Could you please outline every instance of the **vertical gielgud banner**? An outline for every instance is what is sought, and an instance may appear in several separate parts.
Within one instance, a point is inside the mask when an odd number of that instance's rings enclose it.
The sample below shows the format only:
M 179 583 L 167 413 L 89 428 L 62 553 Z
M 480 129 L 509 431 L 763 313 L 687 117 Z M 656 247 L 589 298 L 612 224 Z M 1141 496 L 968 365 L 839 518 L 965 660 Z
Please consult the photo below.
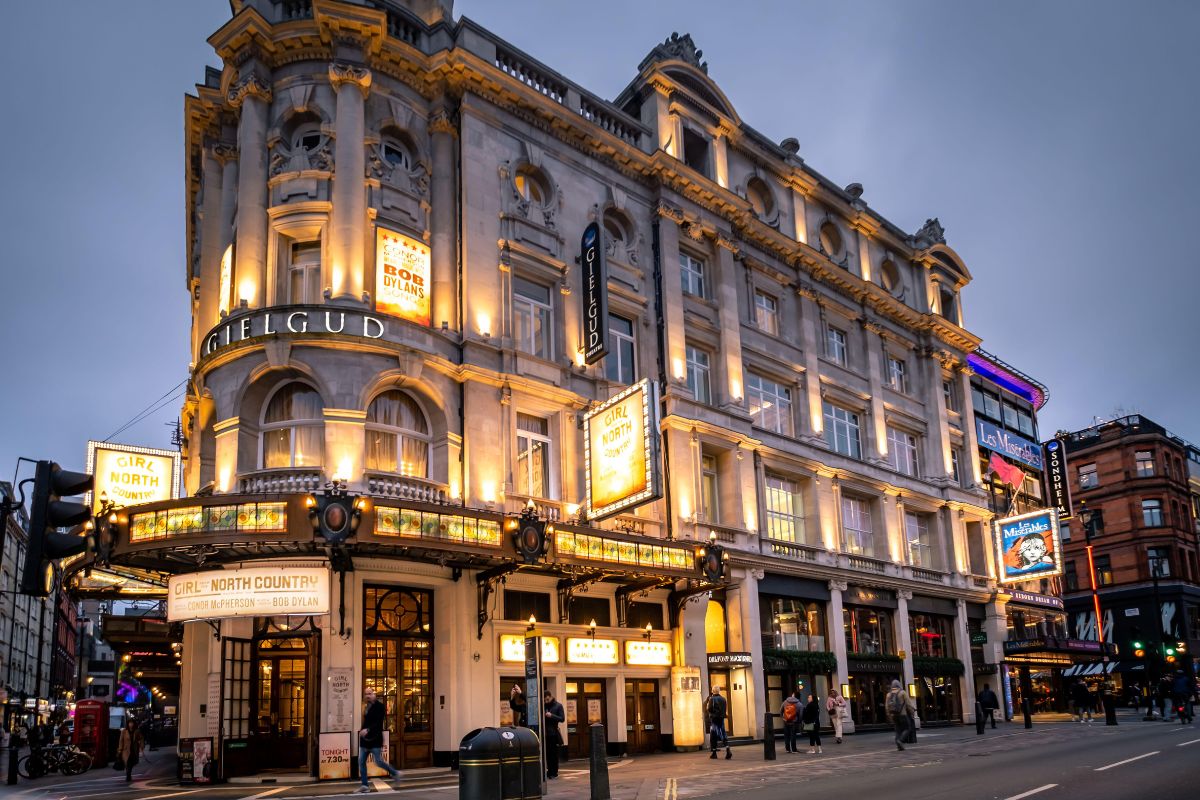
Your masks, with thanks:
M 593 221 L 585 229 L 581 239 L 580 260 L 583 270 L 582 314 L 583 322 L 583 346 L 584 364 L 591 365 L 608 354 L 608 322 L 607 271 L 601 225 Z
M 397 316 L 424 326 L 430 325 L 430 300 L 431 250 L 425 243 L 406 235 L 383 228 L 377 228 L 376 279 L 375 304 L 378 312 Z

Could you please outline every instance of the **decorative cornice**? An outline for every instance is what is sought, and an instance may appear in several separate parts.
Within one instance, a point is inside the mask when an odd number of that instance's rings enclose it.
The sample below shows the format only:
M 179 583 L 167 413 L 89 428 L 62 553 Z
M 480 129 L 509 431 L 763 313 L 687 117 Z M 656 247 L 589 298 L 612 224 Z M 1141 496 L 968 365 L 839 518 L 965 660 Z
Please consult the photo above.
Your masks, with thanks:
M 336 91 L 344 85 L 351 84 L 359 88 L 364 98 L 368 95 L 372 80 L 372 72 L 367 68 L 343 62 L 330 62 L 328 69 L 329 81 Z
M 251 74 L 239 79 L 230 89 L 227 95 L 227 102 L 235 108 L 240 107 L 247 97 L 256 97 L 266 103 L 270 103 L 272 96 L 271 86 L 256 75 Z
M 897 599 L 907 601 L 912 600 L 913 596 L 913 591 L 909 589 L 897 589 L 896 591 Z
M 660 201 L 655 210 L 658 215 L 674 222 L 678 225 L 683 225 L 685 221 L 685 217 L 683 211 L 679 208 L 664 202 Z

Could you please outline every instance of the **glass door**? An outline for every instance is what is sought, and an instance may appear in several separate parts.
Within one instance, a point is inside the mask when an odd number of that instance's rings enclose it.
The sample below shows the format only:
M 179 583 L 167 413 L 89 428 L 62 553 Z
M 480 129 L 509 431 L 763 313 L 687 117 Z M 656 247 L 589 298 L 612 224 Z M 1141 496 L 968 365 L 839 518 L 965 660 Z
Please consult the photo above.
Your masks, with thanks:
M 396 768 L 407 769 L 433 766 L 432 614 L 433 592 L 389 586 L 367 586 L 365 590 L 364 687 L 374 688 L 387 710 L 388 759 Z

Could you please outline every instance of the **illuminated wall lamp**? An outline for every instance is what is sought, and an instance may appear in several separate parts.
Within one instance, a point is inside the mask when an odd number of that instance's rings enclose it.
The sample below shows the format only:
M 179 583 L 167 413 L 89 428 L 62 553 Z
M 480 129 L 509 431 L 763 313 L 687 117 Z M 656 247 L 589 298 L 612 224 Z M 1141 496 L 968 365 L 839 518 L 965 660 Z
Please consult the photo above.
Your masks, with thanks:
M 595 619 L 592 619 L 589 624 L 587 633 L 593 641 L 595 640 L 597 623 Z
M 527 632 L 532 632 L 536 629 L 536 625 L 537 621 L 535 615 L 531 614 L 528 620 Z
M 652 637 L 652 624 L 648 622 L 645 627 L 642 636 L 646 641 L 650 641 Z

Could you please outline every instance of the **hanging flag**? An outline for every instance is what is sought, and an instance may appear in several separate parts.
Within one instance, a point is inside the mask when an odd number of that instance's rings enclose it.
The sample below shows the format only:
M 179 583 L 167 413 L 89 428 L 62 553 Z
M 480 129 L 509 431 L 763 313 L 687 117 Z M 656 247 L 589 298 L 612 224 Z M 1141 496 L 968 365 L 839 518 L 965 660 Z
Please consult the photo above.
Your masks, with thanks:
M 1010 464 L 997 454 L 992 452 L 988 463 L 990 471 L 996 475 L 1002 482 L 1017 488 L 1021 486 L 1026 475 L 1020 467 Z

